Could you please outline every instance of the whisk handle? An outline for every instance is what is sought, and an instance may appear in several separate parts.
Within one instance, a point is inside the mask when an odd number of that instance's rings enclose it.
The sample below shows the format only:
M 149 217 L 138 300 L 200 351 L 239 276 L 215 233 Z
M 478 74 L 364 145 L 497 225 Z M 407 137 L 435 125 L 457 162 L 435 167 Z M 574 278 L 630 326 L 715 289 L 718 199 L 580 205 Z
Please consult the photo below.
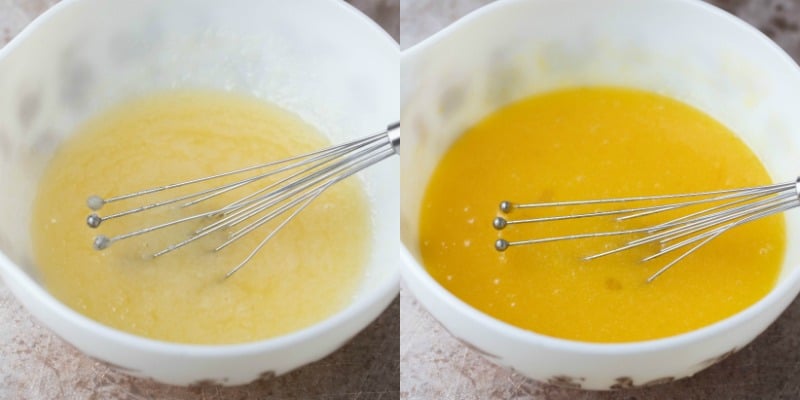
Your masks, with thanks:
M 400 121 L 388 125 L 386 133 L 389 139 L 396 154 L 400 154 Z

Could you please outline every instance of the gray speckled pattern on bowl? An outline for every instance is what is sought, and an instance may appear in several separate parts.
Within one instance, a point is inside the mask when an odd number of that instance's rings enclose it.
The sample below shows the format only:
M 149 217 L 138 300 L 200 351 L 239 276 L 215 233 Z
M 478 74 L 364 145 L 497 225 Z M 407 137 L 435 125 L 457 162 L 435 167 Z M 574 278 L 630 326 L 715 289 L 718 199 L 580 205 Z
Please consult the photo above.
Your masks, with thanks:
M 401 398 L 411 400 L 440 399 L 444 400 L 533 399 L 750 399 L 800 399 L 800 301 L 795 301 L 771 327 L 751 344 L 694 377 L 643 389 L 630 389 L 612 392 L 591 392 L 565 388 L 535 382 L 491 363 L 447 333 L 421 306 L 407 290 L 401 286 L 400 325 Z M 739 16 L 768 34 L 796 60 L 800 60 L 800 0 L 715 0 L 711 2 Z M 401 49 L 409 48 L 457 19 L 492 0 L 401 0 Z

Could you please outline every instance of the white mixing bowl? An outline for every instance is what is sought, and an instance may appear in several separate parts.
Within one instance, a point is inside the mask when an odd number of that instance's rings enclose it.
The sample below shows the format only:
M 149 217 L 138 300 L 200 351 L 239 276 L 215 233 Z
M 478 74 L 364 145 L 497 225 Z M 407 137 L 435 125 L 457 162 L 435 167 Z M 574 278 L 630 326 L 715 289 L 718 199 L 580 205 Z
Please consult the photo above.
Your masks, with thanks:
M 46 326 L 90 356 L 110 363 L 132 374 L 174 384 L 210 381 L 231 385 L 245 383 L 262 376 L 278 375 L 323 357 L 343 345 L 380 314 L 398 293 L 399 272 L 396 257 L 399 227 L 397 219 L 399 160 L 388 160 L 363 174 L 372 202 L 375 223 L 373 251 L 363 284 L 349 307 L 312 327 L 277 338 L 239 345 L 200 346 L 169 343 L 142 338 L 106 327 L 77 313 L 50 295 L 39 281 L 31 252 L 29 229 L 32 203 L 39 177 L 55 148 L 83 121 L 111 105 L 132 96 L 170 88 L 199 88 L 241 92 L 267 100 L 293 111 L 338 142 L 380 131 L 399 118 L 399 49 L 396 42 L 368 18 L 343 2 L 324 0 L 200 0 L 188 1 L 140 0 L 134 1 L 66 0 L 47 11 L 0 52 L 0 275 L 17 298 Z
M 618 344 L 598 344 L 559 339 L 518 328 L 483 314 L 449 293 L 426 272 L 421 262 L 418 239 L 418 221 L 424 190 L 441 156 L 465 129 L 499 108 L 518 99 L 557 88 L 586 85 L 609 85 L 639 88 L 670 96 L 703 110 L 736 132 L 758 155 L 776 181 L 794 180 L 800 170 L 800 70 L 790 57 L 756 29 L 722 11 L 698 0 L 508 0 L 495 2 L 471 14 L 406 52 L 401 57 L 403 144 L 401 187 L 401 232 L 404 282 L 425 308 L 458 339 L 499 365 L 507 366 L 531 378 L 565 386 L 592 389 L 622 388 L 657 384 L 692 375 L 742 348 L 776 319 L 800 291 L 800 233 L 800 211 L 786 213 L 789 246 L 777 285 L 765 298 L 740 313 L 712 325 L 685 334 L 657 340 Z M 491 215 L 485 223 L 490 230 Z

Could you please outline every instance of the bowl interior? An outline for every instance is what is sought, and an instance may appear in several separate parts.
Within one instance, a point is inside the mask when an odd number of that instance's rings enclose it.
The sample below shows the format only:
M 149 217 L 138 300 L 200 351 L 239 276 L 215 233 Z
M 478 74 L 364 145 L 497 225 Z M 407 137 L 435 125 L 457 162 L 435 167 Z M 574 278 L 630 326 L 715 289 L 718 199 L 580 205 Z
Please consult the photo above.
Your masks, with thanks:
M 0 52 L 0 184 L 4 193 L 0 199 L 0 249 L 15 265 L 0 263 L 1 268 L 19 268 L 36 281 L 28 226 L 38 179 L 54 150 L 82 121 L 126 98 L 172 88 L 201 88 L 243 93 L 266 100 L 294 112 L 326 134 L 335 143 L 377 132 L 399 118 L 398 49 L 396 43 L 369 19 L 348 6 L 327 1 L 234 0 L 223 3 L 212 0 L 201 0 L 190 3 L 153 0 L 111 3 L 99 0 L 65 1 L 39 19 Z M 362 174 L 372 201 L 375 223 L 372 256 L 357 299 L 397 278 L 397 267 L 393 253 L 399 230 L 396 212 L 398 205 L 398 186 L 386 184 L 399 176 L 399 161 L 395 157 Z
M 760 158 L 775 181 L 793 181 L 800 170 L 800 116 L 793 107 L 800 102 L 800 75 L 796 64 L 771 41 L 755 29 L 720 10 L 699 1 L 681 0 L 609 0 L 600 2 L 531 0 L 523 1 L 510 0 L 489 5 L 406 52 L 402 61 L 402 118 L 405 125 L 401 185 L 401 241 L 417 263 L 410 268 L 422 268 L 417 237 L 421 202 L 428 181 L 440 157 L 465 129 L 504 105 L 527 96 L 563 87 L 594 85 L 609 85 L 644 89 L 678 99 L 707 113 L 739 135 Z M 784 280 L 800 263 L 800 253 L 796 246 L 788 246 L 780 278 Z M 787 212 L 787 243 L 800 240 L 800 214 Z

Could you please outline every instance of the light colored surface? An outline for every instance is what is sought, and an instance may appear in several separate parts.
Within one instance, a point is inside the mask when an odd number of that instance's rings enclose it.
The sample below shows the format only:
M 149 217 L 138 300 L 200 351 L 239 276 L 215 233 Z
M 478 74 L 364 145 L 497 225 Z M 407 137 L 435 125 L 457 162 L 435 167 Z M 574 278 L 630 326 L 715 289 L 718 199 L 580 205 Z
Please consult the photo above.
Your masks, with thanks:
M 564 389 L 528 380 L 508 370 L 496 367 L 452 338 L 419 304 L 406 289 L 401 288 L 401 397 L 412 399 L 441 398 L 445 399 L 568 398 L 710 398 L 753 397 L 762 398 L 797 397 L 800 387 L 794 382 L 800 357 L 795 350 L 798 325 L 791 317 L 800 312 L 800 306 L 796 303 L 785 312 L 783 317 L 752 344 L 720 364 L 692 378 L 653 388 L 620 392 L 596 393 Z M 405 0 L 401 5 L 401 43 L 403 48 L 407 48 L 487 1 L 443 1 Z M 724 3 L 766 31 L 772 30 L 775 40 L 796 56 L 798 52 L 797 27 L 786 21 L 796 20 L 799 10 L 794 8 L 795 2 L 770 2 L 768 7 L 758 8 L 766 2 L 739 1 Z
M 5 321 L 0 328 L 0 398 L 220 398 L 262 398 L 269 395 L 279 398 L 396 398 L 399 372 L 397 351 L 398 333 L 398 304 L 397 299 L 380 318 L 345 347 L 328 358 L 279 378 L 234 388 L 223 388 L 207 385 L 190 388 L 171 387 L 128 377 L 76 352 L 73 348 L 38 326 L 10 295 L 6 286 L 0 286 L 0 320 Z M 4 43 L 16 34 L 24 25 L 54 2 L 3 0 L 0 4 L 0 38 Z

